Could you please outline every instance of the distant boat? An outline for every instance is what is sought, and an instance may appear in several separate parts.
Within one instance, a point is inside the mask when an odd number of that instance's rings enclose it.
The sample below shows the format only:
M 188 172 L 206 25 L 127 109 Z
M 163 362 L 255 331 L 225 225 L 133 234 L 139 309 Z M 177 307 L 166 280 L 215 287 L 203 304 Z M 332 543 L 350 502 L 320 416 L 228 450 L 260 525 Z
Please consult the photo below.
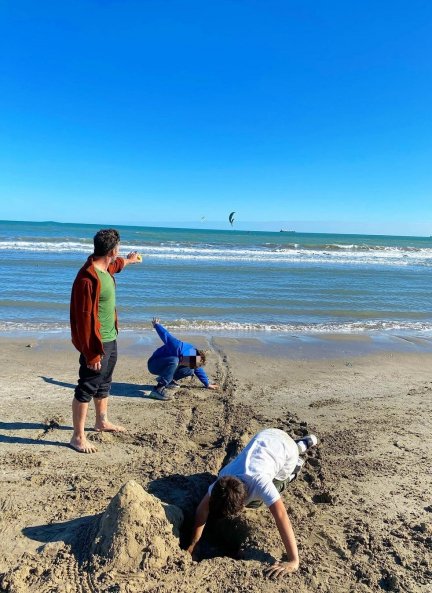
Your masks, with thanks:
M 280 232 L 291 234 L 295 234 L 297 232 L 294 230 L 290 230 L 280 229 Z

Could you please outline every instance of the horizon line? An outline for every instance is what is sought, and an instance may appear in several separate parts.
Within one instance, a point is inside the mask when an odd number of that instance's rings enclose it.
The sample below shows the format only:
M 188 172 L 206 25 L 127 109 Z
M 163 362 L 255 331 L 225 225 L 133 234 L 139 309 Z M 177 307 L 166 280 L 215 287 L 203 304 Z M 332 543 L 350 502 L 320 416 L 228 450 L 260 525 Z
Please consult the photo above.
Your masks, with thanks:
M 341 232 L 307 231 L 298 231 L 294 229 L 266 230 L 253 228 L 249 229 L 227 228 L 208 228 L 204 226 L 198 227 L 191 226 L 187 223 L 183 223 L 188 226 L 172 226 L 180 224 L 172 222 L 164 225 L 159 223 L 145 224 L 128 224 L 122 223 L 113 225 L 110 223 L 65 222 L 52 220 L 29 220 L 1 219 L 0 223 L 9 223 L 51 224 L 66 225 L 76 225 L 103 228 L 103 226 L 113 228 L 122 228 L 126 227 L 141 228 L 155 228 L 179 230 L 208 231 L 219 231 L 245 233 L 255 232 L 266 234 L 270 233 L 275 234 L 298 235 L 330 235 L 353 236 L 388 237 L 413 238 L 431 238 L 432 235 L 421 235 L 378 233 L 367 233 L 355 232 L 345 233 Z M 274 224 L 280 227 L 280 223 L 285 221 L 265 221 L 261 224 Z M 227 224 L 219 221 L 215 221 L 211 224 Z M 241 221 L 241 225 L 248 224 L 248 221 Z M 303 220 L 302 224 L 306 224 Z

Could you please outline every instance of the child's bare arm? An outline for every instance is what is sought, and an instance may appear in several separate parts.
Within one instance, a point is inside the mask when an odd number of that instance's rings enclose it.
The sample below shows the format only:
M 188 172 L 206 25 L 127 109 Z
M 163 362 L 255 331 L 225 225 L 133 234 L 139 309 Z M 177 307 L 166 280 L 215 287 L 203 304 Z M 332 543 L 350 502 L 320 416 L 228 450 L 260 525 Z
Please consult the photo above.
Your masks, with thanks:
M 196 510 L 195 519 L 191 542 L 187 550 L 191 554 L 193 554 L 195 548 L 202 535 L 204 528 L 208 518 L 209 510 L 209 503 L 210 497 L 208 492 L 201 501 Z
M 287 562 L 277 562 L 270 567 L 265 571 L 267 576 L 277 578 L 285 574 L 295 572 L 299 566 L 299 561 L 297 545 L 293 529 L 284 505 L 281 498 L 269 507 L 269 509 L 273 516 L 285 548 L 288 560 Z

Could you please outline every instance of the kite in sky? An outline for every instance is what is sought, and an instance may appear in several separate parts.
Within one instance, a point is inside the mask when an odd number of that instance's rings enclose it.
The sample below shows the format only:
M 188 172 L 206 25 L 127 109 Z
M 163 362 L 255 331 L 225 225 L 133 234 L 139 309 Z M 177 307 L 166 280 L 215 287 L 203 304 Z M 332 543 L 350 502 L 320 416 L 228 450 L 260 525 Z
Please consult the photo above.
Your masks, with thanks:
M 229 217 L 229 221 L 231 225 L 232 226 L 233 226 L 234 218 L 235 211 L 234 211 L 230 213 Z

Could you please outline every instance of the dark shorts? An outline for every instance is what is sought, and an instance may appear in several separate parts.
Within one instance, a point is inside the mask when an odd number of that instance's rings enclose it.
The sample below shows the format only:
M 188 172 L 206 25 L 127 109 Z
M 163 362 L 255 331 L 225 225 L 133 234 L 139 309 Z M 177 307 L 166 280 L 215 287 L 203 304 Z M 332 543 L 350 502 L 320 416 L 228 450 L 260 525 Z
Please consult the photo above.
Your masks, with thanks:
M 105 353 L 101 361 L 101 371 L 90 370 L 87 366 L 86 360 L 82 354 L 79 360 L 80 366 L 78 383 L 75 389 L 75 398 L 82 403 L 86 403 L 90 402 L 92 398 L 106 398 L 109 394 L 111 386 L 113 373 L 117 360 L 117 343 L 115 339 L 114 341 L 103 343 Z
M 274 478 L 273 483 L 279 493 L 283 493 L 286 488 L 288 483 L 289 483 L 289 479 L 283 481 L 275 479 Z M 260 507 L 264 504 L 262 500 L 253 500 L 248 504 L 247 503 L 246 508 L 255 509 Z

